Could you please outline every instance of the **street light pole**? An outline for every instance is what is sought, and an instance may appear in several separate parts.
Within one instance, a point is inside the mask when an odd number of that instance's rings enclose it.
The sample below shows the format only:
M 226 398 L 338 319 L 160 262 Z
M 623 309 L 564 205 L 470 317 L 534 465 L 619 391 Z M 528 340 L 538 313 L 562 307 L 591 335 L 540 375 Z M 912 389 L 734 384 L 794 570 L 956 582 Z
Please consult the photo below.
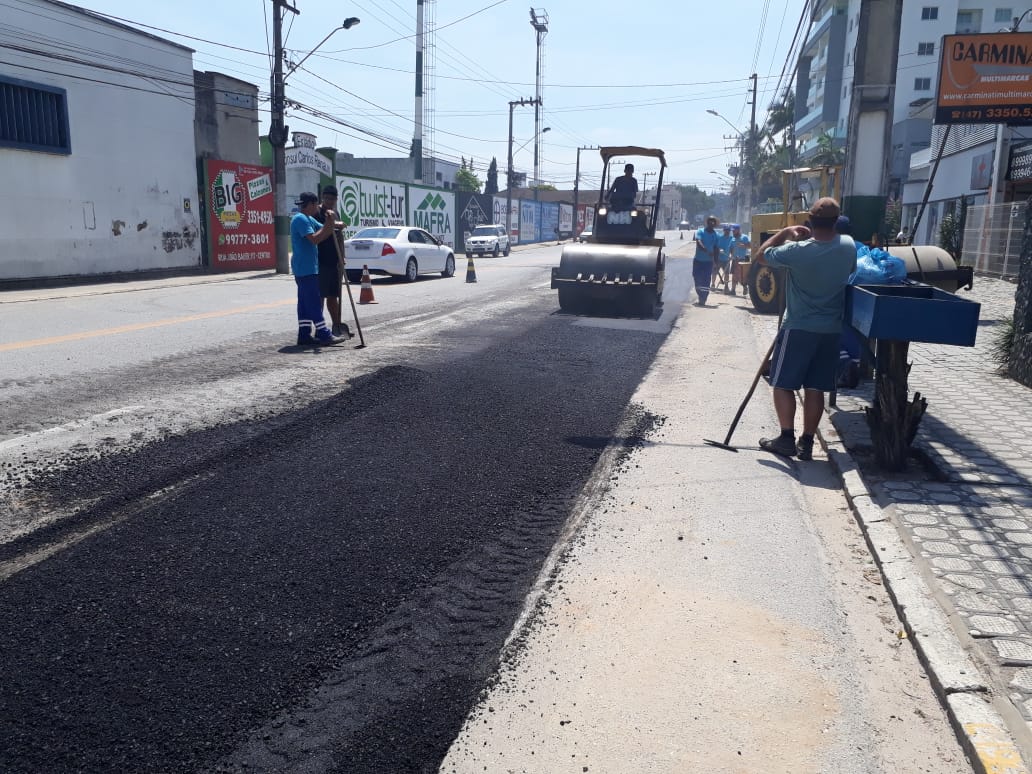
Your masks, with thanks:
M 274 63 L 272 79 L 272 110 L 269 135 L 269 142 L 273 149 L 274 217 L 274 226 L 276 245 L 276 273 L 289 273 L 289 219 L 286 198 L 285 163 L 285 148 L 288 130 L 284 123 L 284 110 L 285 106 L 283 66 L 284 62 L 284 54 L 282 42 L 282 28 L 283 8 L 299 15 L 299 11 L 284 0 L 272 0 L 273 9 Z
M 273 4 L 274 67 L 271 81 L 272 105 L 270 127 L 268 138 L 273 150 L 274 223 L 277 273 L 289 273 L 289 219 L 286 192 L 285 167 L 285 147 L 289 131 L 285 123 L 285 79 L 299 68 L 320 47 L 336 32 L 341 29 L 347 30 L 360 23 L 360 19 L 353 17 L 346 18 L 340 27 L 335 28 L 284 75 L 284 51 L 282 37 L 283 8 L 299 16 L 300 11 L 285 0 L 271 0 Z
M 507 189 L 506 222 L 508 231 L 511 239 L 512 235 L 512 227 L 511 208 L 513 177 L 514 173 L 513 166 L 513 114 L 515 106 L 535 105 L 539 104 L 539 99 L 520 98 L 518 101 L 509 101 L 509 125 L 508 142 L 507 165 Z

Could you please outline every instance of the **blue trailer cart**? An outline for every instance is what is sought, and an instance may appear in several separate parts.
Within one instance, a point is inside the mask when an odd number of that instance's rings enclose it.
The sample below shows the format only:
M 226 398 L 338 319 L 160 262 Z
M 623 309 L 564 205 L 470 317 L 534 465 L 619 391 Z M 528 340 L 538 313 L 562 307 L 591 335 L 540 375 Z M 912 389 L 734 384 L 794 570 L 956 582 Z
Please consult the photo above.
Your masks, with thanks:
M 874 348 L 876 373 L 873 405 L 865 409 L 877 463 L 886 470 L 896 471 L 903 470 L 921 419 L 927 407 L 927 400 L 918 392 L 910 402 L 907 382 L 909 371 L 907 359 L 910 341 L 974 347 L 981 304 L 923 283 L 909 280 L 903 285 L 858 285 L 847 288 L 847 317 L 852 327 Z

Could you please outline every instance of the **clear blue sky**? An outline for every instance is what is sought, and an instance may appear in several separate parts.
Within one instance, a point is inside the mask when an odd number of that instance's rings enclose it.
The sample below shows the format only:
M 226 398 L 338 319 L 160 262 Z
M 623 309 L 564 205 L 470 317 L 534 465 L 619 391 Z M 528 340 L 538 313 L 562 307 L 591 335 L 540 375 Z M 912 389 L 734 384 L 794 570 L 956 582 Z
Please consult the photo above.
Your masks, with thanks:
M 551 0 L 535 7 L 548 12 L 549 30 L 544 40 L 543 125 L 552 129 L 541 137 L 541 179 L 562 188 L 572 187 L 578 145 L 635 144 L 665 149 L 670 167 L 666 179 L 715 191 L 723 182 L 709 170 L 723 173 L 736 156 L 725 136 L 748 127 L 750 73 L 759 74 L 758 123 L 775 94 L 806 0 L 726 0 L 711 2 Z M 295 0 L 301 15 L 286 14 L 286 48 L 297 62 L 348 16 L 360 17 L 360 25 L 337 32 L 287 80 L 287 97 L 332 117 L 316 118 L 293 109 L 286 120 L 291 129 L 316 133 L 319 143 L 360 155 L 406 156 L 413 133 L 416 0 Z M 455 0 L 436 3 L 435 149 L 444 158 L 472 157 L 481 180 L 492 156 L 504 174 L 508 131 L 508 101 L 534 96 L 536 41 L 528 4 L 507 0 Z M 143 26 L 149 32 L 195 48 L 195 69 L 220 71 L 256 84 L 264 96 L 269 90 L 272 3 L 268 0 L 184 0 L 172 4 L 134 0 L 88 0 L 83 6 Z M 514 148 L 533 138 L 533 107 L 515 108 Z M 581 151 L 581 188 L 597 186 L 600 163 L 595 151 Z M 515 155 L 515 169 L 533 173 L 533 142 Z M 268 102 L 262 103 L 263 134 L 268 128 Z M 791 62 L 782 84 L 791 83 Z M 705 112 L 716 109 L 728 122 Z M 339 126 L 333 117 L 360 129 Z

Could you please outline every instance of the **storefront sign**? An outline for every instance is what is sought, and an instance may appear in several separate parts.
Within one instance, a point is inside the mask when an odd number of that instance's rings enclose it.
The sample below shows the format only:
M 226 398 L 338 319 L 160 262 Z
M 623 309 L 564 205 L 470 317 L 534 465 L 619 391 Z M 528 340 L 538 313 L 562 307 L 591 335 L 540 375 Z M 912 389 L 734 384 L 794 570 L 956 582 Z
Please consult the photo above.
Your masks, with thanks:
M 217 160 L 208 160 L 206 164 L 208 211 L 209 256 L 212 268 L 218 271 L 228 271 L 271 268 L 275 267 L 273 200 L 271 193 L 271 169 Z
M 1032 125 L 1032 33 L 994 33 L 970 35 L 947 35 L 942 38 L 935 122 L 941 124 L 968 123 L 997 123 L 1011 125 Z
M 572 232 L 573 228 L 573 206 L 566 204 L 559 204 L 559 230 L 561 234 L 568 234 Z
M 1011 148 L 1007 179 L 1012 182 L 1023 182 L 1032 180 L 1032 144 L 1022 144 L 1022 145 Z
M 326 177 L 332 177 L 333 172 L 330 160 L 312 148 L 300 146 L 284 149 L 285 164 L 287 168 L 308 168 L 316 170 Z

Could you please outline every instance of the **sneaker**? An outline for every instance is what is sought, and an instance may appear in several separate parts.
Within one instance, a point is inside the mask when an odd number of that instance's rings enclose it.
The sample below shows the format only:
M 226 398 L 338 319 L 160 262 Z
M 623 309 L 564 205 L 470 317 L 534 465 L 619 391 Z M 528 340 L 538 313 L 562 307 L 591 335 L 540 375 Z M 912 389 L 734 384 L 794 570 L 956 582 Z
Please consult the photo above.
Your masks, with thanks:
M 773 438 L 761 438 L 759 442 L 760 447 L 765 450 L 784 457 L 790 458 L 795 456 L 797 452 L 795 441 L 791 439 L 780 436 Z
M 800 437 L 796 444 L 796 455 L 799 460 L 808 461 L 813 460 L 813 448 L 814 442 L 813 438 L 806 438 Z
M 316 336 L 316 343 L 321 346 L 330 346 L 341 343 L 344 339 L 333 335 L 327 332 L 327 335 L 323 336 Z

